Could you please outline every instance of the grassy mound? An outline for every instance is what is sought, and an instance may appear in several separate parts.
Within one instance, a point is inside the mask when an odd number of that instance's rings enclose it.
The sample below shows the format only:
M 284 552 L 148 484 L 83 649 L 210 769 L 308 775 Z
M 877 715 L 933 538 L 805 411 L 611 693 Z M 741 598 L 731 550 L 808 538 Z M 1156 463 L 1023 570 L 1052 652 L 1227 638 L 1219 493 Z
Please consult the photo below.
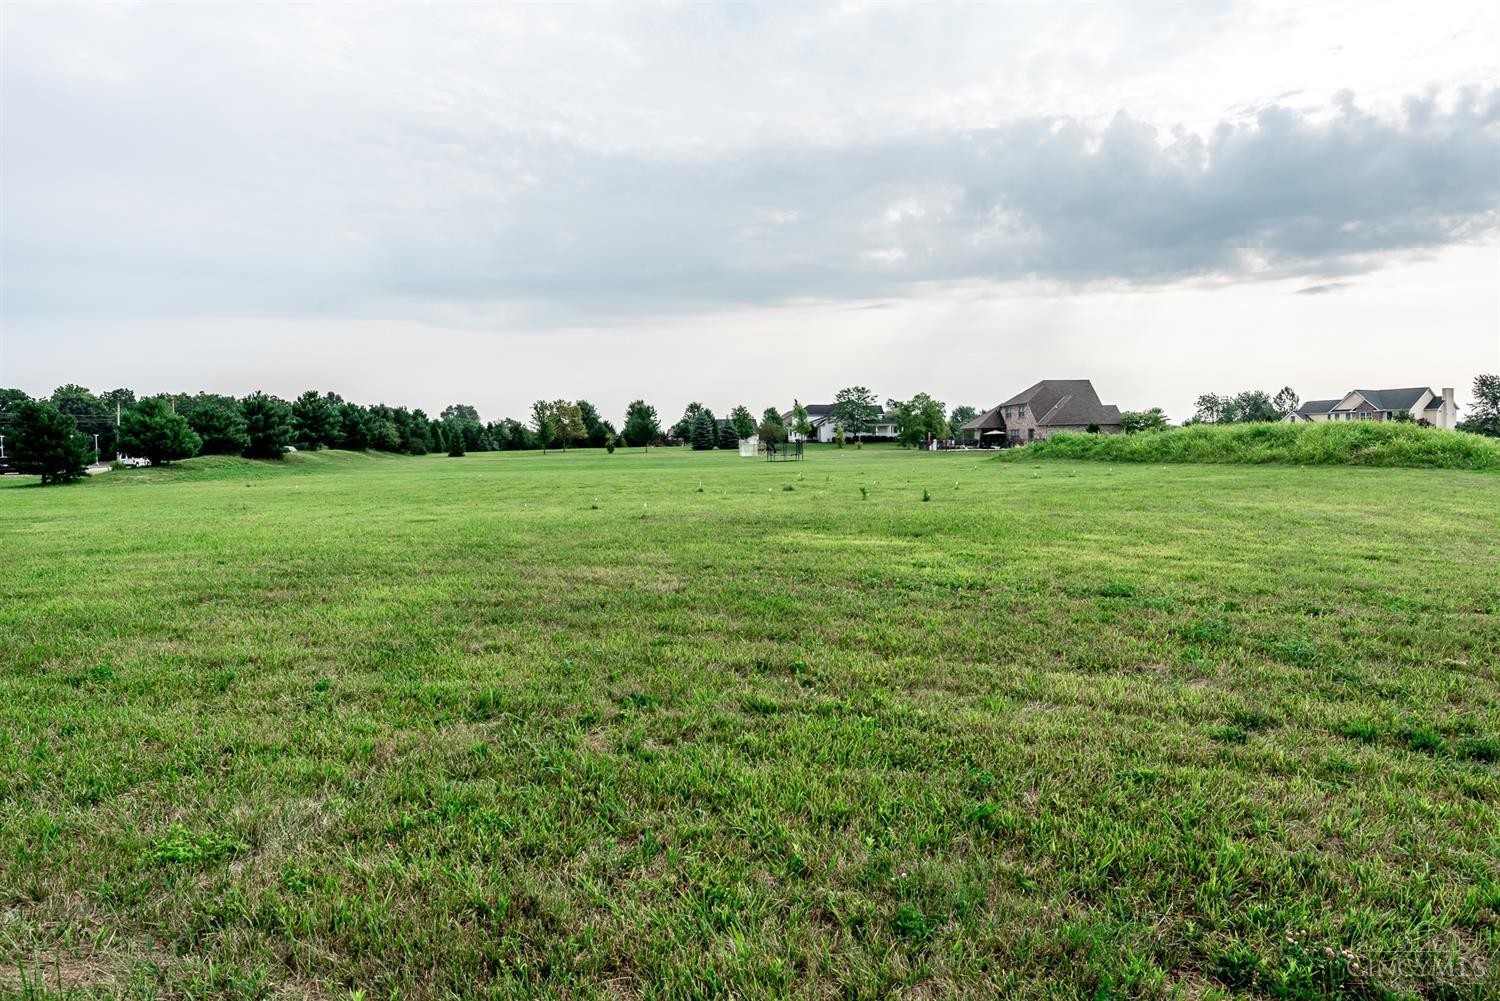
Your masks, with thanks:
M 101 483 L 130 484 L 173 482 L 181 480 L 251 478 L 290 473 L 308 473 L 373 463 L 399 461 L 408 457 L 386 453 L 334 450 L 290 452 L 280 460 L 250 459 L 237 456 L 221 455 L 199 456 L 157 467 L 116 469 L 96 481 Z
M 1002 454 L 1008 461 L 1036 458 L 1175 463 L 1281 463 L 1307 465 L 1349 465 L 1490 470 L 1500 469 L 1500 440 L 1459 432 L 1398 423 L 1378 422 L 1327 423 L 1309 424 L 1264 423 L 1223 426 L 1196 425 L 1159 432 L 1128 435 L 1061 434 Z

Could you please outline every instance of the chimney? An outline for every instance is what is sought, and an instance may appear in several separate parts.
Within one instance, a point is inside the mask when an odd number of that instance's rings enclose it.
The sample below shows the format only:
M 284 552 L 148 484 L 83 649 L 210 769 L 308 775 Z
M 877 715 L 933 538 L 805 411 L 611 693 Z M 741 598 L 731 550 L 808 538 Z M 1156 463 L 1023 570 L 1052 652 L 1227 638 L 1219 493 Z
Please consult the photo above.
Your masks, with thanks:
M 1452 429 L 1456 422 L 1456 408 L 1454 398 L 1454 388 L 1445 386 L 1442 390 L 1443 398 L 1443 410 L 1439 424 L 1444 428 Z

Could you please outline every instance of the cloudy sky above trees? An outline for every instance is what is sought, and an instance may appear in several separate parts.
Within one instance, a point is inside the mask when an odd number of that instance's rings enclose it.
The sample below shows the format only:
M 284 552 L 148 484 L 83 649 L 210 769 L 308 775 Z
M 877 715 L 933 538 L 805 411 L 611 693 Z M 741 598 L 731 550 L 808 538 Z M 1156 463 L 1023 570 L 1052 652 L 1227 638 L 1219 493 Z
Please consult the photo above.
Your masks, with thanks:
M 1351 386 L 1457 385 L 1461 404 L 1475 373 L 1500 369 L 1500 21 L 1489 4 L 1330 3 L 1316 5 L 942 6 L 884 4 L 680 6 L 6 5 L 0 29 L 0 383 L 45 393 L 59 383 L 211 391 L 334 389 L 353 399 L 438 408 L 461 399 L 491 418 L 522 414 L 534 398 L 585 397 L 613 416 L 640 395 L 673 417 L 690 398 L 719 409 L 824 400 L 852 382 L 898 398 L 923 390 L 954 404 L 990 405 L 1041 377 L 1092 378 L 1106 400 L 1186 417 L 1198 392 L 1293 386 L 1304 398 L 1337 395 Z

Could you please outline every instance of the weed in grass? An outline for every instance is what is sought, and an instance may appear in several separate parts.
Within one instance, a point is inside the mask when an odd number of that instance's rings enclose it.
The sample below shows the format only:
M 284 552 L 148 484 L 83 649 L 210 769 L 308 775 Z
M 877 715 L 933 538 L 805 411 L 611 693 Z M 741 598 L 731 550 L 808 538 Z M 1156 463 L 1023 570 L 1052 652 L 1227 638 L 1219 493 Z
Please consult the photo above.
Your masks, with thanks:
M 1456 746 L 1456 753 L 1459 758 L 1486 763 L 1500 761 L 1500 740 L 1495 737 L 1486 735 L 1468 735 L 1459 739 Z
M 1381 727 L 1376 722 L 1365 719 L 1356 719 L 1341 723 L 1335 727 L 1335 732 L 1345 737 L 1367 743 L 1374 743 L 1380 740 L 1383 732 Z
M 916 943 L 925 943 L 933 937 L 937 930 L 937 925 L 919 909 L 903 903 L 897 910 L 892 922 L 893 931 L 901 937 Z
M 1201 619 L 1190 623 L 1183 627 L 1181 631 L 1182 638 L 1189 643 L 1210 645 L 1227 643 L 1229 636 L 1228 625 L 1221 620 L 1213 619 Z
M 1412 750 L 1435 755 L 1445 754 L 1448 749 L 1447 742 L 1439 732 L 1428 726 L 1417 724 L 1409 724 L 1398 730 L 1398 736 Z
M 1257 710 L 1237 710 L 1231 714 L 1230 721 L 1233 725 L 1246 731 L 1258 731 L 1268 727 L 1275 721 L 1269 713 Z
M 215 832 L 195 833 L 178 824 L 171 824 L 151 845 L 146 856 L 153 862 L 170 864 L 195 865 L 210 863 L 242 850 L 244 846 L 235 839 L 227 835 Z
M 1267 645 L 1267 649 L 1270 654 L 1287 663 L 1302 666 L 1312 665 L 1318 661 L 1318 654 L 1315 647 L 1299 636 L 1286 636 L 1271 640 Z
M 931 498 L 930 491 L 924 488 L 921 498 L 923 502 L 930 502 Z

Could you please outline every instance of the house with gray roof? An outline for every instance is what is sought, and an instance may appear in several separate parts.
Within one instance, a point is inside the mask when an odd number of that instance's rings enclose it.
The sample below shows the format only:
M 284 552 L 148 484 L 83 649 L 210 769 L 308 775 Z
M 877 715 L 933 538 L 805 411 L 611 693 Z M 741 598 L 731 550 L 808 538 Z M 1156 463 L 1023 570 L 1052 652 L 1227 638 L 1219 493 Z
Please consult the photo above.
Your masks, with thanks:
M 1370 420 L 1380 421 L 1393 419 L 1398 412 L 1408 412 L 1414 420 L 1424 420 L 1436 427 L 1452 429 L 1458 421 L 1453 388 L 1444 388 L 1440 396 L 1429 387 L 1410 387 L 1394 389 L 1370 390 L 1365 389 L 1351 390 L 1339 399 L 1308 401 L 1283 419 L 1290 423 L 1304 422 Z
M 805 408 L 812 431 L 810 440 L 825 443 L 833 442 L 837 439 L 838 422 L 833 418 L 833 404 L 805 404 Z M 875 421 L 873 430 L 859 436 L 863 441 L 888 441 L 895 440 L 897 434 L 894 422 L 894 416 L 880 409 Z M 794 418 L 794 411 L 787 411 L 781 415 L 784 425 L 791 428 Z
M 1043 380 L 966 423 L 961 430 L 966 439 L 975 443 L 1016 444 L 1045 439 L 1058 432 L 1083 432 L 1095 429 L 1103 433 L 1120 433 L 1122 429 L 1119 407 L 1102 403 L 1090 380 Z

